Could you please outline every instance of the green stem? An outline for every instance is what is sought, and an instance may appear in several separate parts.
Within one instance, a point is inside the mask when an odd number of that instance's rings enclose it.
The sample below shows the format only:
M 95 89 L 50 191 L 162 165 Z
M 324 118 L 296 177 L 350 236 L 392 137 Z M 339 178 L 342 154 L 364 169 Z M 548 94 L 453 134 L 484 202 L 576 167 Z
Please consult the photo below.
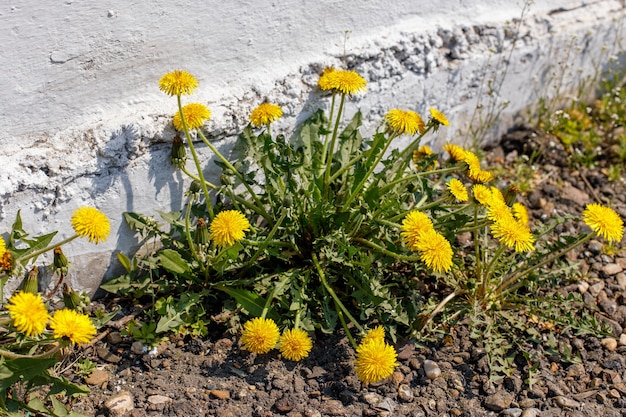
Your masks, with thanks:
M 425 176 L 429 176 L 433 175 L 444 174 L 451 172 L 455 172 L 459 170 L 459 166 L 455 166 L 446 168 L 415 173 L 411 175 L 401 178 L 397 178 L 392 181 L 388 183 L 380 189 L 381 193 L 385 193 L 390 189 L 399 184 L 407 181 L 412 180 L 418 179 Z
M 338 134 L 338 130 L 344 105 L 346 93 L 342 94 L 339 106 L 331 140 L 329 149 L 322 155 L 325 159 L 325 164 L 324 187 L 324 194 L 327 198 L 329 192 L 330 184 L 330 175 L 333 162 L 333 158 L 335 145 Z
M 421 140 L 433 127 L 434 126 L 430 125 L 405 148 L 399 155 L 397 159 L 397 161 L 401 163 L 405 162 L 407 158 L 412 156 L 413 147 L 418 144 Z
M 348 338 L 354 349 L 357 350 L 358 346 L 355 341 L 348 327 L 343 314 L 342 311 L 337 308 L 337 305 L 335 305 L 336 311 L 341 323 Z
M 486 297 L 488 290 L 488 284 L 490 280 L 493 273 L 493 268 L 495 263 L 504 251 L 505 245 L 500 243 L 494 255 L 485 268 L 482 272 L 481 282 L 482 292 L 482 297 Z
M 181 97 L 179 94 L 177 97 L 179 112 L 185 135 L 188 145 L 192 154 L 193 159 L 197 170 L 199 179 L 205 196 L 207 211 L 211 220 L 213 219 L 214 215 L 212 204 L 210 198 L 207 187 L 207 183 L 204 177 L 196 151 L 188 128 L 186 122 L 182 108 Z M 200 130 L 197 131 L 200 133 Z
M 404 261 L 412 262 L 413 261 L 418 261 L 422 258 L 418 255 L 409 256 L 400 254 L 390 251 L 379 245 L 362 238 L 353 238 L 353 241 L 361 244 L 377 251 L 385 255 L 387 255 L 399 260 Z
M 456 292 L 453 292 L 444 298 L 429 315 L 426 319 L 421 326 L 421 329 L 425 328 L 434 318 L 434 317 L 444 309 L 445 305 L 454 299 L 454 298 L 460 294 Z M 413 335 L 415 335 L 419 329 L 412 331 Z M 415 322 L 411 327 L 415 327 Z
M 386 142 L 383 148 L 362 179 L 352 191 L 343 205 L 345 207 L 349 207 L 350 204 L 358 194 L 360 194 L 362 189 L 384 156 L 385 153 L 388 148 L 393 140 L 398 135 L 392 134 Z
M 287 209 L 283 208 L 281 215 L 266 238 L 261 244 L 257 250 L 251 258 L 247 261 L 245 265 L 243 265 L 241 274 L 248 270 L 254 263 L 261 254 L 265 249 L 272 241 L 273 236 L 274 236 L 282 222 L 285 218 L 287 214 Z
M 194 197 L 189 197 L 187 204 L 185 215 L 185 232 L 186 238 L 188 242 L 189 248 L 194 258 L 201 266 L 202 270 L 205 269 L 203 264 L 200 260 L 196 251 L 195 245 L 193 240 L 191 236 L 191 224 L 190 220 L 191 214 L 191 210 L 193 203 L 195 199 Z
M 594 233 L 589 233 L 566 247 L 557 252 L 552 253 L 545 257 L 542 261 L 537 264 L 529 266 L 525 269 L 519 271 L 504 279 L 502 283 L 494 290 L 494 295 L 506 294 L 512 290 L 511 284 L 520 279 L 534 270 L 538 269 L 564 255 L 570 251 L 590 240 L 597 235 Z
M 54 347 L 48 351 L 37 355 L 25 355 L 19 354 L 9 351 L 4 350 L 0 350 L 0 357 L 11 359 L 42 359 L 47 358 L 53 355 L 58 352 L 60 348 L 60 344 L 58 342 L 54 342 Z
M 199 135 L 203 141 L 209 148 L 233 173 L 244 186 L 255 202 L 258 210 L 255 210 L 259 213 L 271 224 L 273 223 L 273 219 L 265 210 L 259 198 L 252 188 L 245 180 L 241 174 L 219 151 L 203 134 L 201 131 L 197 131 Z
M 332 95 L 331 105 L 331 109 L 330 114 L 328 120 L 328 125 L 325 129 L 329 132 L 332 121 L 334 113 L 335 107 L 336 98 L 336 94 L 334 91 Z M 327 151 L 329 142 L 329 137 L 327 133 L 326 132 L 322 152 L 322 167 L 324 167 L 327 159 Z
M 18 258 L 14 261 L 16 265 L 18 264 L 36 257 L 57 247 L 64 245 L 70 242 L 79 237 L 79 235 L 77 234 L 65 239 L 60 242 L 50 245 L 44 248 L 28 254 L 27 256 Z
M 361 332 L 365 332 L 361 325 L 355 320 L 336 294 L 332 287 L 328 283 L 325 276 L 324 272 L 321 267 L 318 260 L 317 254 L 313 253 L 312 256 L 312 260 L 315 266 L 319 276 L 320 280 L 327 291 L 333 299 L 337 308 L 339 308 L 357 328 Z

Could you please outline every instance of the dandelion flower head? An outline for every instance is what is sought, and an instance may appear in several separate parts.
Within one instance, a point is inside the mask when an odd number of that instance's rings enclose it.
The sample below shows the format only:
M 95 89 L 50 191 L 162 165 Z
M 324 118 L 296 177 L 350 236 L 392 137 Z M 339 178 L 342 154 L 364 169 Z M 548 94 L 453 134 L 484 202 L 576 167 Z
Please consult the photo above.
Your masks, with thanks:
M 16 329 L 30 337 L 41 334 L 45 330 L 49 317 L 47 309 L 40 295 L 27 292 L 20 291 L 10 298 L 6 307 Z
M 287 358 L 288 360 L 299 361 L 308 356 L 312 348 L 312 342 L 307 332 L 301 329 L 294 328 L 289 330 L 284 331 L 279 340 L 279 349 L 283 357 Z
M 110 223 L 106 215 L 97 209 L 92 207 L 83 206 L 75 210 L 71 218 L 71 223 L 74 230 L 78 236 L 87 238 L 91 242 L 97 244 L 106 240 L 110 232 Z
M 54 337 L 58 339 L 67 339 L 73 344 L 89 343 L 96 333 L 96 329 L 88 316 L 71 309 L 63 309 L 55 311 L 50 322 L 50 327 L 53 331 Z
M 611 208 L 595 203 L 591 204 L 588 204 L 582 214 L 584 223 L 590 227 L 595 233 L 610 242 L 619 242 L 622 240 L 624 231 L 624 223 L 618 214 Z
M 430 108 L 430 113 L 432 117 L 433 121 L 434 120 L 438 123 L 445 126 L 449 126 L 449 122 L 446 116 L 441 112 L 434 108 Z
M 6 251 L 6 244 L 1 235 L 0 237 L 0 258 L 3 256 Z
M 426 129 L 423 121 L 419 114 L 413 111 L 406 111 L 399 109 L 390 109 L 385 116 L 388 128 L 394 133 L 399 135 L 403 134 L 414 135 L 418 132 L 421 133 Z
M 236 210 L 226 210 L 217 214 L 211 223 L 210 228 L 210 237 L 217 245 L 222 247 L 231 246 L 244 238 L 245 232 L 250 230 L 251 226 L 244 214 Z
M 420 253 L 420 259 L 431 269 L 436 272 L 449 272 L 452 266 L 453 251 L 450 243 L 445 237 L 433 229 L 421 234 L 415 246 L 416 250 Z
M 510 248 L 514 248 L 516 252 L 529 252 L 534 250 L 534 243 L 535 239 L 527 225 L 522 224 L 514 218 L 512 214 L 499 218 L 491 227 L 492 234 L 495 238 L 499 239 L 501 243 Z
M 465 159 L 466 150 L 459 146 L 448 142 L 443 147 L 444 150 L 456 161 L 464 161 Z
M 490 202 L 492 197 L 492 193 L 489 187 L 482 184 L 476 184 L 472 186 L 472 193 L 476 201 L 483 206 L 487 206 Z
M 210 119 L 211 113 L 209 109 L 202 103 L 191 103 L 182 107 L 182 112 L 184 116 L 184 122 L 189 130 L 197 129 L 203 126 L 206 121 Z M 173 126 L 179 131 L 184 131 L 184 127 L 181 119 L 180 112 L 176 112 L 173 117 Z
M 524 225 L 528 225 L 529 221 L 529 216 L 527 208 L 521 203 L 517 202 L 515 202 L 512 207 L 511 209 L 514 216 L 520 223 Z
M 409 249 L 414 250 L 417 243 L 422 233 L 433 229 L 433 224 L 430 218 L 425 213 L 415 210 L 408 213 L 402 223 L 401 232 L 402 239 Z
M 261 126 L 267 125 L 273 122 L 282 117 L 283 113 L 281 107 L 277 105 L 269 103 L 262 103 L 253 110 L 250 116 L 250 121 L 252 125 L 256 127 Z
M 384 326 L 376 326 L 376 327 L 368 331 L 361 341 L 362 344 L 365 344 L 371 341 L 376 340 L 383 340 L 384 342 L 385 335 L 385 331 L 383 327 Z
M 466 188 L 464 184 L 459 180 L 455 178 L 452 178 L 447 185 L 450 192 L 458 201 L 464 202 L 469 200 L 469 196 Z
M 196 78 L 188 72 L 180 70 L 176 70 L 163 75 L 159 81 L 159 89 L 170 96 L 179 96 L 192 94 L 199 84 Z
M 365 383 L 373 383 L 384 379 L 392 375 L 395 367 L 399 365 L 397 361 L 397 353 L 393 347 L 385 343 L 385 341 L 380 339 L 376 339 L 360 344 L 357 348 L 355 364 L 355 370 L 358 378 Z
M 272 319 L 259 318 L 255 318 L 245 323 L 241 341 L 245 349 L 260 354 L 266 353 L 274 348 L 279 339 L 280 334 L 277 325 Z
M 367 83 L 365 79 L 356 72 L 347 70 L 331 70 L 327 71 L 324 71 L 319 80 L 318 85 L 322 90 L 326 91 L 330 90 L 352 95 L 360 91 L 364 91 Z

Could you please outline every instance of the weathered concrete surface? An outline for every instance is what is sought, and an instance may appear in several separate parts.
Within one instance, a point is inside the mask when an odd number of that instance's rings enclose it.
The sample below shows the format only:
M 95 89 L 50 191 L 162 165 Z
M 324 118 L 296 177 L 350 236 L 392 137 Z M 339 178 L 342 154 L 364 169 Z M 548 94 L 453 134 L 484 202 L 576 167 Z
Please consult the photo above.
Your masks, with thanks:
M 18 4 L 0 7 L 0 68 L 4 74 L 0 79 L 0 232 L 5 236 L 19 208 L 27 229 L 36 234 L 59 229 L 59 238 L 70 236 L 69 217 L 79 205 L 93 205 L 104 211 L 112 219 L 112 236 L 98 247 L 78 240 L 64 248 L 74 263 L 72 285 L 93 290 L 115 259 L 114 250 L 128 251 L 137 243 L 121 220 L 123 211 L 179 210 L 186 184 L 169 166 L 170 118 L 176 102 L 158 91 L 157 81 L 163 73 L 180 67 L 198 76 L 201 85 L 191 100 L 207 103 L 214 114 L 207 131 L 225 151 L 246 122 L 249 111 L 266 97 L 282 106 L 286 115 L 278 127 L 288 133 L 293 124 L 326 102 L 314 91 L 319 72 L 326 65 L 349 65 L 368 79 L 368 91 L 350 103 L 348 114 L 358 107 L 364 111 L 366 130 L 371 131 L 390 107 L 413 109 L 425 115 L 431 105 L 447 113 L 453 125 L 430 142 L 438 147 L 445 139 L 463 143 L 477 103 L 490 104 L 484 93 L 489 79 L 496 83 L 507 70 L 495 106 L 509 102 L 502 114 L 502 123 L 488 133 L 493 137 L 511 125 L 513 118 L 544 94 L 555 94 L 553 86 L 563 76 L 561 95 L 577 87 L 579 80 L 605 65 L 612 55 L 624 60 L 617 35 L 624 24 L 624 5 L 618 0 L 576 1 L 537 1 L 521 21 L 519 37 L 514 36 L 522 7 L 508 0 L 416 2 L 409 0 L 397 1 L 392 8 L 383 0 L 360 1 L 282 2 L 263 0 L 252 2 L 126 2 L 114 0 L 105 6 L 97 2 L 71 2 L 50 6 L 34 0 L 26 0 Z M 344 58 L 343 31 L 349 29 Z M 211 156 L 201 148 L 203 161 Z M 206 174 L 215 173 L 210 163 Z

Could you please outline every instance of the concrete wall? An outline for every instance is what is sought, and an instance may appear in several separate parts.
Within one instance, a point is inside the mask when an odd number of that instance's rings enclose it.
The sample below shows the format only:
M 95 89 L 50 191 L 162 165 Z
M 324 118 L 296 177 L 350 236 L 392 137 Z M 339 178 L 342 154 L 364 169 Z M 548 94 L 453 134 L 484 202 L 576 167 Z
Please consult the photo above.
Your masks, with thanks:
M 326 65 L 347 66 L 360 72 L 369 82 L 367 92 L 351 102 L 349 113 L 358 107 L 364 111 L 367 130 L 371 131 L 389 108 L 398 107 L 425 113 L 432 105 L 447 113 L 453 125 L 431 141 L 437 147 L 447 140 L 463 143 L 468 140 L 467 130 L 477 103 L 490 104 L 484 93 L 487 80 L 503 80 L 495 106 L 503 109 L 502 122 L 488 132 L 488 141 L 511 126 L 514 119 L 542 94 L 554 94 L 553 82 L 564 76 L 564 89 L 574 90 L 580 80 L 615 59 L 624 61 L 624 2 L 616 0 L 577 1 L 569 0 L 537 0 L 527 11 L 515 36 L 523 5 L 509 0 L 458 0 L 422 1 L 348 0 L 282 1 L 267 0 L 220 2 L 211 0 L 123 2 L 22 0 L 0 5 L 0 107 L 0 231 L 5 237 L 19 208 L 27 230 L 37 234 L 59 229 L 59 239 L 73 234 L 68 222 L 73 210 L 80 205 L 96 205 L 112 219 L 112 236 L 99 246 L 76 240 L 65 248 L 74 265 L 71 284 L 94 291 L 104 273 L 112 274 L 116 250 L 130 251 L 137 243 L 122 221 L 122 211 L 179 210 L 186 182 L 169 167 L 168 155 L 173 132 L 170 123 L 176 101 L 158 91 L 158 78 L 164 73 L 177 68 L 188 70 L 200 79 L 200 87 L 191 100 L 208 103 L 214 118 L 207 124 L 208 132 L 225 150 L 246 124 L 249 111 L 267 97 L 284 108 L 285 116 L 279 126 L 286 134 L 295 123 L 325 103 L 314 90 L 320 70 Z M 211 156 L 201 148 L 204 161 Z M 215 172 L 207 165 L 208 176 Z

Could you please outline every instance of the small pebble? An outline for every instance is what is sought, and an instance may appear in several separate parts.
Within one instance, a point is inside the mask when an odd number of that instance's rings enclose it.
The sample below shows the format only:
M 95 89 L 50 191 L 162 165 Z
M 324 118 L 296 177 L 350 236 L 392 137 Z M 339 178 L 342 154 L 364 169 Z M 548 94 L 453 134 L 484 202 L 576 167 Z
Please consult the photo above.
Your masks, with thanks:
M 433 380 L 437 378 L 441 375 L 441 370 L 437 364 L 437 363 L 431 360 L 425 360 L 423 364 L 424 371 L 426 376 L 430 379 Z
M 111 344 L 118 344 L 122 342 L 122 337 L 120 332 L 110 332 L 107 337 L 107 341 Z
M 540 415 L 540 410 L 536 408 L 528 408 L 523 411 L 520 417 L 539 417 Z
M 522 414 L 523 410 L 519 408 L 509 408 L 502 410 L 501 415 L 505 417 L 520 417 Z
M 229 399 L 230 397 L 230 392 L 225 390 L 219 390 L 215 389 L 210 391 L 210 396 L 214 398 L 221 399 Z
M 94 369 L 91 373 L 86 379 L 85 377 L 85 382 L 89 385 L 99 386 L 108 381 L 109 377 L 110 377 L 109 373 L 104 370 L 98 369 Z
M 154 405 L 159 405 L 166 404 L 172 402 L 172 399 L 166 396 L 160 395 L 152 395 L 147 398 L 147 402 Z
M 589 288 L 589 284 L 585 281 L 579 281 L 577 284 L 578 291 L 582 294 L 586 293 Z
M 142 355 L 147 352 L 147 350 L 143 344 L 142 342 L 136 341 L 132 343 L 131 348 L 131 352 L 134 354 L 138 355 Z
M 376 393 L 372 392 L 368 392 L 363 395 L 363 400 L 370 405 L 374 406 L 375 405 L 381 402 L 383 398 L 382 396 Z
M 124 416 L 128 412 L 134 409 L 134 401 L 132 395 L 126 391 L 122 391 L 108 399 L 105 403 L 105 407 L 109 412 L 113 416 Z
M 602 270 L 606 275 L 610 276 L 615 275 L 623 271 L 623 269 L 621 265 L 616 263 L 610 263 L 603 266 Z
M 398 387 L 398 398 L 403 401 L 406 402 L 412 402 L 414 398 L 414 395 L 412 390 L 409 385 L 403 384 Z
M 612 389 L 608 391 L 608 396 L 612 398 L 617 399 L 621 398 L 620 392 L 619 391 L 615 389 Z
M 578 408 L 581 404 L 577 401 L 564 396 L 557 396 L 556 398 L 555 396 L 555 401 L 558 406 L 564 408 Z
M 116 355 L 111 352 L 105 347 L 103 346 L 99 346 L 96 350 L 97 353 L 100 358 L 110 363 L 118 363 L 120 362 L 122 358 L 120 356 Z
M 611 337 L 607 337 L 601 340 L 601 345 L 606 349 L 610 351 L 614 351 L 616 350 L 618 345 L 618 341 L 615 338 Z

